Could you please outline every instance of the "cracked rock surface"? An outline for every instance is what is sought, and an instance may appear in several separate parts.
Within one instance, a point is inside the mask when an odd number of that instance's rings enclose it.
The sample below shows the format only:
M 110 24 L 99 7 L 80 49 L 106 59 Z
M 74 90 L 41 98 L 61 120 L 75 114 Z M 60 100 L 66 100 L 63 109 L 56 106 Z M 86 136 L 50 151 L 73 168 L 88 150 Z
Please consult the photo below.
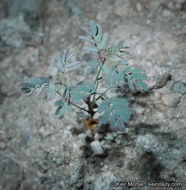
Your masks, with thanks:
M 186 179 L 186 79 L 186 0 L 158 0 L 154 1 L 134 0 L 111 0 L 93 1 L 68 0 L 15 1 L 0 1 L 0 161 L 0 190 L 91 190 L 126 189 L 136 190 L 140 188 L 133 186 L 113 187 L 109 186 L 112 181 L 157 182 L 180 182 L 185 183 L 183 187 L 169 187 L 170 190 L 185 189 Z M 45 97 L 27 97 L 22 95 L 20 91 L 20 84 L 26 77 L 40 76 L 51 77 L 55 70 L 53 66 L 55 54 L 64 53 L 66 49 L 76 52 L 75 59 L 81 62 L 82 69 L 69 73 L 68 82 L 94 79 L 94 75 L 86 76 L 88 69 L 88 61 L 95 59 L 94 55 L 89 54 L 82 51 L 83 43 L 77 36 L 82 35 L 81 26 L 87 26 L 90 19 L 94 19 L 101 24 L 103 30 L 109 33 L 108 45 L 122 41 L 129 47 L 126 58 L 131 65 L 139 66 L 148 76 L 147 83 L 150 90 L 145 94 L 130 94 L 130 98 L 133 103 L 131 107 L 132 111 L 132 117 L 124 131 L 112 131 L 109 126 L 99 126 L 95 131 L 95 138 L 92 142 L 90 131 L 85 127 L 85 115 L 74 108 L 60 121 L 55 115 L 54 100 L 48 102 Z M 121 91 L 111 93 L 123 97 L 125 92 Z M 142 189 L 152 189 L 144 185 Z M 101 83 L 100 88 L 104 88 L 104 84 Z M 162 186 L 155 189 L 161 190 Z

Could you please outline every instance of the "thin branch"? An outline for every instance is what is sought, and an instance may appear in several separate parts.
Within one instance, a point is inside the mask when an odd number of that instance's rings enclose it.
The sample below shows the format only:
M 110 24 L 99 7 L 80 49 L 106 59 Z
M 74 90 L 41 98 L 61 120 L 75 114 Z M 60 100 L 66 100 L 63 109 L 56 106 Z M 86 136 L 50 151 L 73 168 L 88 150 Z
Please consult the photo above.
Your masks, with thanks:
M 96 83 L 96 90 L 97 92 L 99 82 L 98 79 L 101 72 L 106 59 L 104 57 L 103 62 L 100 55 L 100 52 L 98 52 L 99 58 L 101 62 L 101 65 L 96 76 L 94 83 L 94 86 Z M 94 104 L 95 101 L 95 95 L 94 93 L 93 102 Z
M 72 102 L 70 102 L 72 105 L 80 109 L 89 113 L 90 113 L 90 111 L 77 105 Z
M 85 109 L 86 108 L 83 108 L 77 105 L 70 101 L 71 104 L 76 107 L 80 109 L 89 113 L 90 113 L 90 111 Z M 62 98 L 63 96 L 58 90 L 57 92 Z M 69 103 L 69 100 L 68 101 Z
M 58 91 L 56 91 L 58 95 L 59 94 L 62 98 L 64 96 Z
M 103 96 L 100 96 L 96 98 L 95 101 L 96 102 Z

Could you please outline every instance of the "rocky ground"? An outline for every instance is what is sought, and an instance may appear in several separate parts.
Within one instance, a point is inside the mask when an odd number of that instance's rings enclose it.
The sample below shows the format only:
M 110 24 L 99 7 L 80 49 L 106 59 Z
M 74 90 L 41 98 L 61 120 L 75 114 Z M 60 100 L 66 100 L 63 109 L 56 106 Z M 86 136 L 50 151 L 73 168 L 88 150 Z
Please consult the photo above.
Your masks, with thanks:
M 158 0 L 154 1 L 146 0 L 95 0 L 91 1 L 75 0 L 15 0 L 2 0 L 0 6 L 0 121 L 0 190 L 25 190 L 29 189 L 44 190 L 87 190 L 130 189 L 135 190 L 142 189 L 146 190 L 155 189 L 148 186 L 138 187 L 110 187 L 111 181 L 157 182 L 172 183 L 182 182 L 184 187 L 156 188 L 157 189 L 185 189 L 186 175 L 186 71 L 186 0 Z M 20 93 L 20 83 L 26 77 L 42 75 L 49 77 L 55 72 L 53 65 L 54 56 L 68 49 L 76 52 L 76 59 L 82 62 L 82 70 L 69 74 L 69 80 L 75 81 L 86 79 L 87 63 L 92 56 L 82 51 L 83 43 L 78 39 L 78 35 L 82 34 L 80 27 L 88 25 L 90 19 L 95 19 L 110 36 L 109 44 L 123 40 L 126 45 L 130 47 L 127 58 L 130 64 L 139 66 L 147 73 L 149 89 L 147 94 L 131 94 L 132 108 L 132 118 L 124 131 L 111 131 L 108 126 L 100 126 L 96 131 L 95 141 L 91 142 L 90 135 L 84 124 L 83 114 L 75 110 L 65 115 L 64 120 L 60 120 L 54 115 L 55 110 L 54 101 L 48 102 L 44 98 L 26 97 Z M 123 96 L 125 94 L 121 91 L 113 93 Z

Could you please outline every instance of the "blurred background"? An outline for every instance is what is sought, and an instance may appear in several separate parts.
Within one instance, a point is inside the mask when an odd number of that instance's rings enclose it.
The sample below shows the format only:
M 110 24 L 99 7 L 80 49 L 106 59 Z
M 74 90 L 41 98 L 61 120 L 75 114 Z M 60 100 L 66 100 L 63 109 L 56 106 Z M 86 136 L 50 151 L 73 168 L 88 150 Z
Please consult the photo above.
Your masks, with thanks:
M 66 0 L 0 0 L 0 190 L 46 190 L 88 190 L 129 189 L 128 187 L 110 187 L 110 181 L 161 182 L 173 183 L 173 186 L 180 186 L 176 182 L 186 183 L 186 90 L 186 0 Z M 77 36 L 84 34 L 80 26 L 88 26 L 90 18 L 102 25 L 102 30 L 109 33 L 109 40 L 108 45 L 116 44 L 121 40 L 128 48 L 129 53 L 126 57 L 130 64 L 138 66 L 148 75 L 147 83 L 150 90 L 145 94 L 131 94 L 132 108 L 133 114 L 131 120 L 124 131 L 111 131 L 108 126 L 100 126 L 96 132 L 95 143 L 91 144 L 88 131 L 85 126 L 83 113 L 76 110 L 66 114 L 64 120 L 59 120 L 55 115 L 54 101 L 47 102 L 46 98 L 26 97 L 20 93 L 20 84 L 26 77 L 41 76 L 51 77 L 55 72 L 53 65 L 55 54 L 63 54 L 68 49 L 76 53 L 74 59 L 80 61 L 82 65 L 81 69 L 69 74 L 69 80 L 74 82 L 87 79 L 86 73 L 88 68 L 88 62 L 94 57 L 90 54 L 82 51 L 83 43 Z M 131 187 L 130 189 L 152 189 L 146 185 L 142 187 Z M 112 92 L 116 95 L 122 96 L 124 92 Z M 186 187 L 172 187 L 168 189 L 185 189 Z M 95 76 L 90 75 L 89 79 Z

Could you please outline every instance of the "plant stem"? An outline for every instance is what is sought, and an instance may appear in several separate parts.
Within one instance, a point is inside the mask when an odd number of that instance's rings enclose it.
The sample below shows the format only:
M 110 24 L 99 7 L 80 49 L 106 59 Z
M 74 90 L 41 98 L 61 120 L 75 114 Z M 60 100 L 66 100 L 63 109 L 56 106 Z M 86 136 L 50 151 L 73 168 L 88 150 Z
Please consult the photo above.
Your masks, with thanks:
M 85 109 L 86 108 L 83 108 L 77 105 L 72 102 L 70 102 L 72 105 L 88 113 L 90 113 L 90 111 Z M 62 98 L 63 96 L 58 90 L 57 92 Z
M 96 76 L 96 78 L 94 82 L 94 86 L 96 83 L 96 92 L 98 88 L 99 81 L 96 80 L 99 78 L 100 73 L 102 70 L 103 66 L 105 62 L 105 58 L 104 57 L 103 62 L 100 57 L 101 62 L 102 61 L 101 65 Z M 93 103 L 95 103 L 95 95 L 97 94 L 94 94 L 93 99 Z
M 103 59 L 103 62 L 102 62 L 97 74 L 94 82 L 94 86 L 96 84 L 97 80 L 98 79 L 103 66 L 105 61 Z
M 94 85 L 96 85 L 96 92 L 93 96 L 93 100 L 91 101 L 90 102 L 90 97 L 88 98 L 86 102 L 89 110 L 90 112 L 91 117 L 93 117 L 93 116 L 95 113 L 93 109 L 93 107 L 96 101 L 95 102 L 95 98 L 97 91 L 99 82 L 98 79 L 101 72 L 104 64 L 106 60 L 105 56 L 103 60 L 100 53 L 100 51 L 98 51 L 98 56 L 101 63 L 101 67 L 100 65 L 98 72 L 94 81 Z M 95 44 L 94 44 L 96 48 L 98 47 L 96 41 Z M 94 37 L 92 35 L 92 39 L 95 41 Z
M 87 104 L 90 116 L 93 117 L 95 113 L 93 109 L 93 102 L 90 101 L 90 97 L 89 96 L 85 102 Z
M 88 113 L 90 113 L 90 111 L 85 109 L 86 108 L 83 108 L 77 105 L 72 102 L 70 102 L 72 105 Z
M 103 92 L 104 96 L 109 90 L 113 89 L 113 87 L 111 87 L 107 89 Z
M 94 130 L 91 130 L 92 141 L 93 139 L 94 141 Z
M 117 87 L 111 87 L 107 89 L 101 94 L 106 95 L 107 92 L 112 89 L 120 89 Z
M 101 64 L 101 65 L 96 76 L 94 83 L 94 86 L 96 84 L 97 80 L 99 77 L 101 71 L 106 59 L 104 57 L 103 61 L 101 57 L 100 51 L 98 51 L 98 56 L 100 60 Z M 95 44 L 94 44 L 96 48 L 98 47 L 96 41 Z M 93 36 L 92 38 L 94 40 L 95 40 Z

